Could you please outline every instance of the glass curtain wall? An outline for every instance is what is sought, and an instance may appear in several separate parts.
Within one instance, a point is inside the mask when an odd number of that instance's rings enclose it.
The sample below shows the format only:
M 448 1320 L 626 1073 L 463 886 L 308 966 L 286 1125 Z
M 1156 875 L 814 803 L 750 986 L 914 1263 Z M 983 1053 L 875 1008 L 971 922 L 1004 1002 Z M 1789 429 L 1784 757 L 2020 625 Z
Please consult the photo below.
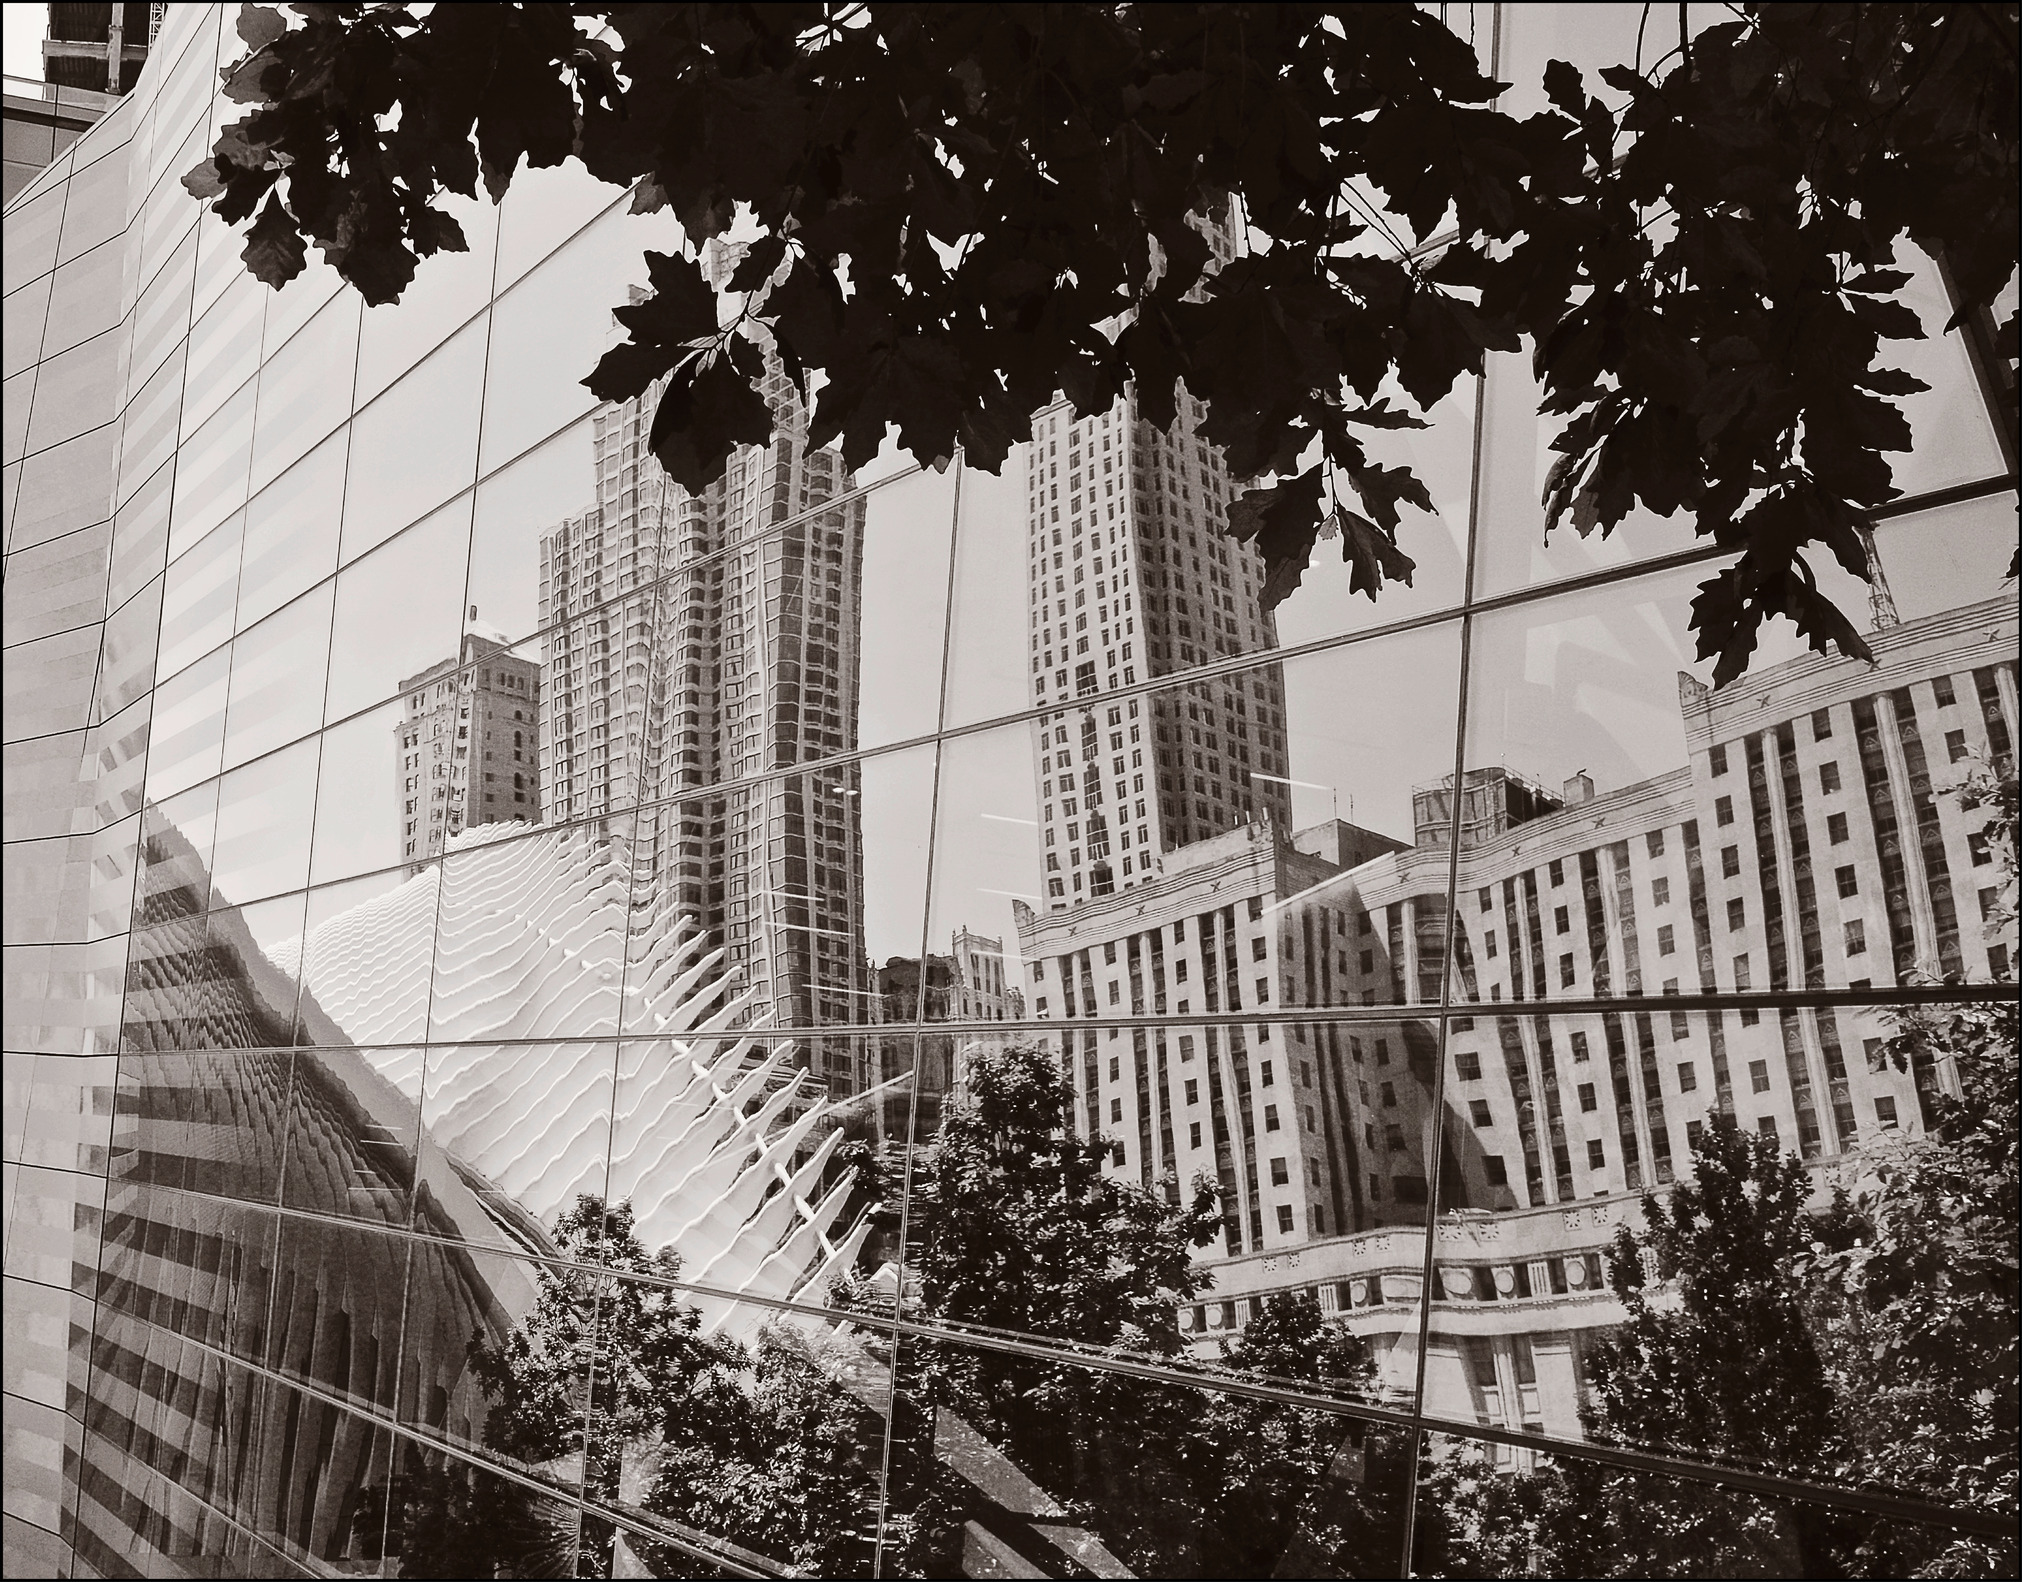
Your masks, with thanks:
M 400 305 L 368 309 L 321 264 L 275 294 L 177 183 L 217 135 L 231 16 L 172 6 L 138 88 L 8 206 L 5 272 L 5 1508 L 8 1575 L 1375 1575 L 1676 1569 L 1805 1575 L 1836 1554 L 1884 1569 L 1945 1562 L 2002 1530 L 1976 1487 L 1850 1448 L 1893 1410 L 1833 1317 L 1747 1389 L 1810 1388 L 1775 1431 L 1735 1418 L 1715 1342 L 1748 1258 L 1780 1280 L 1834 1195 L 1937 1140 L 1962 1088 L 1955 1049 L 2013 992 L 2013 896 L 1970 780 L 2014 772 L 2014 484 L 1933 263 L 1917 255 L 1905 496 L 1875 533 L 1887 591 L 1834 586 L 1869 622 L 1876 665 L 1816 656 L 1777 628 L 1745 678 L 1715 694 L 1689 628 L 1695 587 L 1717 564 L 1682 520 L 1632 519 L 1606 541 L 1543 533 L 1538 498 L 1553 455 L 1525 358 L 1498 355 L 1418 432 L 1383 437 L 1438 505 L 1406 529 L 1418 576 L 1369 603 L 1323 546 L 1301 590 L 1266 612 L 1257 564 L 1218 528 L 1238 485 L 1189 429 L 1051 406 L 998 476 L 886 456 L 852 476 L 774 377 L 780 436 L 691 498 L 644 453 L 651 401 L 598 406 L 580 384 L 672 224 L 569 166 L 458 211 L 471 249 L 428 261 Z M 1506 80 L 1627 57 L 1642 7 L 1445 7 Z M 1641 1325 L 1678 1356 L 1651 1406 L 1616 1342 Z

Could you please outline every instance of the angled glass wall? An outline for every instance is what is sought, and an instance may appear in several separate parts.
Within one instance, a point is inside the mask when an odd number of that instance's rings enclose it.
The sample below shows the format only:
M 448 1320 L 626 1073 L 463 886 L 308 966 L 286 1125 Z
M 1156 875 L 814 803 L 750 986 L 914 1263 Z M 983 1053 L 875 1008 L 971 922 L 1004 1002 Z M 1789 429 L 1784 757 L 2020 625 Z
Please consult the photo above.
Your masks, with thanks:
M 1664 1322 L 1702 1252 L 1668 1215 L 1723 1180 L 1775 1180 L 1791 1215 L 1736 1232 L 1751 1249 L 1953 1137 L 1971 1039 L 2013 989 L 2013 893 L 1973 777 L 2014 773 L 2014 486 L 1930 266 L 1920 261 L 1905 496 L 1876 534 L 1888 597 L 1844 581 L 1834 596 L 1872 615 L 1875 666 L 1818 657 L 1775 630 L 1746 678 L 1717 694 L 1693 652 L 1689 603 L 1712 561 L 1683 522 L 1633 519 L 1608 540 L 1544 536 L 1536 502 L 1550 455 L 1526 361 L 1503 356 L 1396 444 L 1438 506 L 1408 526 L 1419 576 L 1372 605 L 1323 548 L 1300 591 L 1266 611 L 1258 565 L 1217 530 L 1236 485 L 1187 428 L 1049 406 L 999 476 L 884 457 L 851 476 L 775 378 L 780 436 L 691 498 L 644 454 L 652 401 L 598 406 L 578 382 L 615 332 L 608 312 L 679 231 L 573 167 L 518 176 L 503 204 L 461 211 L 471 251 L 429 260 L 402 304 L 368 309 L 319 264 L 275 294 L 177 183 L 218 132 L 229 14 L 171 7 L 139 86 L 6 210 L 5 1553 L 8 1575 L 1371 1575 L 1684 1569 L 1780 1574 L 1985 1564 L 2000 1530 L 1980 1489 L 1943 1471 L 2000 1423 L 1946 1422 L 1931 1466 L 1846 1449 L 1892 1411 L 1826 1314 L 1808 1356 L 1831 1426 L 1806 1439 L 1629 1410 L 1618 1336 Z M 1469 7 L 1525 82 L 1553 55 L 1612 59 L 1638 8 Z

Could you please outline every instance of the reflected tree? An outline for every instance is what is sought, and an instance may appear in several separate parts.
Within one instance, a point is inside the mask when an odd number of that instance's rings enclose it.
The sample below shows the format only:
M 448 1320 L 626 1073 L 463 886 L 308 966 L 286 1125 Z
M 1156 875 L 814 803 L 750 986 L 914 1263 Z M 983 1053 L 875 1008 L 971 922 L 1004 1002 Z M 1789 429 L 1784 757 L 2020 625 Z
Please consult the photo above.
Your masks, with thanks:
M 737 1356 L 741 1372 L 719 1367 L 692 1381 L 687 1394 L 666 1406 L 658 1443 L 647 1456 L 648 1508 L 704 1533 L 787 1561 L 801 1573 L 822 1576 L 871 1575 L 879 1540 L 884 1416 L 849 1387 L 846 1360 L 797 1329 L 768 1327 Z M 943 1481 L 910 1421 L 894 1437 L 893 1506 L 884 1523 L 881 1574 L 893 1576 L 947 1575 L 959 1567 L 960 1545 Z M 679 1575 L 692 1562 L 643 1541 L 633 1545 L 658 1575 Z
M 1781 1153 L 1774 1135 L 1742 1132 L 1728 1116 L 1714 1115 L 1694 1148 L 1694 1175 L 1665 1198 L 1646 1197 L 1644 1234 L 1624 1230 L 1608 1252 L 1608 1278 L 1627 1320 L 1591 1353 L 1591 1396 L 1581 1415 L 1589 1437 L 1607 1442 L 1801 1476 L 1831 1471 L 1842 1443 L 1838 1413 L 1790 1266 L 1822 1233 L 1806 1210 L 1812 1183 L 1801 1159 Z M 1465 1446 L 1437 1459 L 1429 1480 L 1418 1550 L 1425 1574 L 1634 1576 L 1838 1575 L 1848 1535 L 1830 1512 L 1788 1509 L 1716 1487 L 1622 1472 L 1593 1463 L 1565 1461 L 1531 1473 L 1499 1474 L 1482 1451 Z M 1831 1215 L 1827 1235 L 1845 1227 L 1842 1209 Z
M 1650 1206 L 1647 1236 L 1624 1234 L 1610 1253 L 1610 1279 L 1629 1322 L 1597 1349 L 1586 1429 L 1596 1439 L 1921 1496 L 1946 1505 L 2012 1514 L 2016 1498 L 2016 1012 L 2012 1004 L 1902 1016 L 1891 1057 L 1955 1065 L 1962 1093 L 1934 1098 L 1930 1133 L 1869 1155 L 1866 1180 L 1821 1213 L 1805 1212 L 1810 1186 L 1802 1162 L 1725 1121 L 1708 1129 L 1695 1156 L 1697 1182 Z M 1744 1575 L 1994 1577 L 2016 1574 L 2015 1540 L 1985 1539 L 1567 1460 L 1512 1475 L 1469 1446 L 1434 1458 L 1420 1506 L 1419 1565 L 1423 1575 Z
M 1949 1504 L 2012 1516 L 2017 1506 L 2017 1135 L 2017 1007 L 2013 1002 L 1899 1011 L 1881 1054 L 1898 1069 L 1934 1075 L 1924 1133 L 1870 1150 L 1850 1204 L 1856 1235 L 1845 1247 L 1816 1249 L 1800 1263 L 1829 1380 L 1842 1407 L 1847 1437 L 1845 1474 Z M 2022 1566 L 2016 1542 L 1889 1527 L 1862 1534 L 1858 1561 L 1870 1575 L 2013 1576 Z M 2016 775 L 1980 769 L 1958 791 L 1964 806 L 1988 810 L 1983 833 L 2003 879 L 1985 926 L 2012 941 L 2016 912 Z
M 1375 1575 L 1394 1570 L 1402 1522 L 1374 1519 L 1364 1489 L 1402 1486 L 1401 1466 L 1372 1477 L 1361 1432 L 1332 1412 L 1155 1382 L 1035 1356 L 931 1343 L 913 1353 L 923 1395 L 981 1429 L 1022 1470 L 1068 1506 L 1140 1575 L 1261 1576 L 1308 1562 L 1341 1566 L 1354 1554 L 1380 1555 Z M 946 1108 L 941 1136 L 917 1168 L 913 1208 L 921 1305 L 926 1315 L 1065 1346 L 1091 1347 L 1176 1367 L 1189 1366 L 1176 1309 L 1207 1291 L 1211 1277 L 1191 1257 L 1221 1226 L 1213 1187 L 1147 1192 L 1105 1173 L 1110 1140 L 1075 1134 L 1071 1089 L 1046 1051 L 1016 1046 L 972 1050 L 964 1069 L 963 1097 Z M 1305 1299 L 1280 1298 L 1265 1306 L 1221 1357 L 1226 1369 L 1341 1396 L 1365 1387 L 1374 1371 L 1365 1347 Z
M 1928 1132 L 1875 1152 L 1850 1204 L 1856 1233 L 1847 1246 L 1816 1248 L 1800 1262 L 1823 1363 L 1845 1425 L 1843 1477 L 2012 1518 L 2017 1505 L 2017 1012 L 2010 1004 L 1901 1013 L 1886 1054 L 1905 1069 L 1924 1062 L 1956 1071 L 1960 1092 L 1933 1094 Z M 1859 1534 L 1855 1555 L 1862 1574 L 1941 1577 L 2016 1575 L 2022 1564 L 2013 1535 L 1999 1540 L 1878 1524 Z
M 663 1282 L 679 1278 L 680 1261 L 671 1248 L 648 1252 L 634 1233 L 631 1206 L 582 1195 L 554 1228 L 556 1261 L 540 1268 L 540 1293 L 524 1319 L 504 1338 L 474 1337 L 468 1362 L 488 1401 L 481 1439 L 485 1450 L 561 1490 L 581 1486 L 592 1501 L 637 1507 L 698 1534 L 698 1543 L 735 1545 L 812 1574 L 869 1574 L 877 1540 L 884 1424 L 880 1389 L 864 1386 L 847 1346 L 782 1325 L 766 1326 L 747 1339 L 705 1332 L 698 1310 Z M 451 1458 L 433 1457 L 393 1485 L 389 1540 L 407 1576 L 609 1576 L 620 1570 L 620 1546 L 662 1575 L 693 1571 L 693 1557 L 584 1513 L 578 1533 L 576 1507 Z M 891 1575 L 931 1574 L 949 1558 L 952 1527 L 936 1514 L 934 1473 L 902 1444 L 898 1460 L 910 1493 L 887 1525 L 884 1572 Z M 386 1507 L 381 1494 L 359 1518 L 369 1526 Z
M 1390 1576 L 1402 1551 L 1403 1520 L 1398 1498 L 1409 1474 L 1400 1440 L 1331 1413 L 1230 1394 L 1216 1394 L 1198 1421 L 1188 1459 L 1197 1470 L 1195 1493 L 1204 1519 L 1197 1574 L 1239 1576 Z M 1308 1296 L 1277 1296 L 1265 1303 L 1235 1341 L 1223 1343 L 1222 1363 L 1233 1371 L 1344 1396 L 1362 1393 L 1373 1383 L 1375 1368 L 1367 1346 L 1341 1325 L 1326 1321 L 1317 1302 Z

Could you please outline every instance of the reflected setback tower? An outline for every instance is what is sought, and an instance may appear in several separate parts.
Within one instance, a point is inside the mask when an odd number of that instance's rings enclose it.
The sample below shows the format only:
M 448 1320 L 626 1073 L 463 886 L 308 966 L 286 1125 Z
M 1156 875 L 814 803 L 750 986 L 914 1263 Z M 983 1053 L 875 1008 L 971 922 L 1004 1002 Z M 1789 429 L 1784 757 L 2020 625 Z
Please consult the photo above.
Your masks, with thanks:
M 592 819 L 640 806 L 635 842 L 652 901 L 670 899 L 695 917 L 743 985 L 757 991 L 750 1013 L 789 1028 L 869 1023 L 875 995 L 865 949 L 859 770 L 853 764 L 808 774 L 793 767 L 853 750 L 858 740 L 863 509 L 838 452 L 806 444 L 807 413 L 791 383 L 770 358 L 763 390 L 778 424 L 771 444 L 736 451 L 721 482 L 693 496 L 670 481 L 647 450 L 659 386 L 593 416 L 597 502 L 541 539 L 540 620 L 546 636 L 539 769 L 552 823 Z M 848 1040 L 803 1040 L 803 1058 L 837 1096 L 860 1090 L 872 1077 L 865 1052 Z M 712 257 L 719 272 L 735 259 Z
M 1158 871 L 1163 854 L 1265 817 L 1282 830 L 1291 827 L 1282 671 L 1274 663 L 1238 676 L 1204 679 L 1153 697 L 1108 703 L 1104 692 L 1232 656 L 1276 648 L 1275 624 L 1262 602 L 1263 564 L 1254 548 L 1224 536 L 1227 508 L 1239 489 L 1216 450 L 1189 433 L 1205 409 L 1182 390 L 1179 416 L 1165 433 L 1140 420 L 1130 394 L 1103 413 L 1077 421 L 1064 399 L 1036 414 L 1027 459 L 1029 643 L 1035 704 L 1051 709 L 1034 725 L 1047 909 L 1057 910 L 1140 883 Z
M 441 854 L 446 841 L 465 828 L 500 822 L 541 820 L 536 737 L 541 691 L 540 666 L 511 652 L 503 633 L 467 632 L 457 660 L 446 660 L 402 681 L 404 704 L 398 727 L 400 751 L 398 766 L 403 856 L 415 862 Z

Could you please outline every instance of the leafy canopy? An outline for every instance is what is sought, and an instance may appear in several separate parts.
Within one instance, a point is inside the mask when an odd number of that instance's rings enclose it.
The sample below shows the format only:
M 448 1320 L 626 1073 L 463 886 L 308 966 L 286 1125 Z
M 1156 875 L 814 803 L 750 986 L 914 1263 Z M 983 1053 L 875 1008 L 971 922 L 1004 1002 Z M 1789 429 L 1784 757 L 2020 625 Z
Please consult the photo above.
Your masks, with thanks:
M 901 1350 L 901 1365 L 918 1394 L 970 1422 L 1090 1527 L 1139 1575 L 1265 1575 L 1331 1571 L 1341 1554 L 1376 1555 L 1385 1575 L 1401 1549 L 1402 1449 L 1329 1412 L 1166 1384 L 1045 1359 L 925 1341 Z M 1211 1274 L 1191 1259 L 1221 1228 L 1215 1191 L 1198 1181 L 1183 1202 L 1175 1179 L 1152 1193 L 1104 1172 L 1110 1141 L 1075 1134 L 1072 1088 L 1044 1049 L 976 1046 L 964 1053 L 963 1088 L 915 1177 L 909 1245 L 918 1246 L 920 1304 L 928 1316 L 1187 1365 L 1176 1309 L 1210 1289 Z M 1279 1296 L 1261 1305 L 1239 1339 L 1222 1344 L 1221 1370 L 1347 1396 L 1369 1389 L 1375 1372 L 1367 1347 L 1305 1298 Z M 1330 1476 L 1341 1462 L 1361 1460 L 1366 1440 L 1375 1475 Z
M 584 1195 L 561 1215 L 553 1234 L 558 1261 L 538 1266 L 538 1297 L 520 1323 L 505 1336 L 476 1335 L 468 1347 L 469 1367 L 487 1402 L 481 1433 L 486 1449 L 566 1487 L 580 1468 L 586 1494 L 607 1506 L 634 1502 L 733 1560 L 788 1563 L 804 1575 L 866 1575 L 878 1546 L 884 1420 L 874 1402 L 850 1387 L 851 1351 L 786 1326 L 766 1326 L 747 1342 L 703 1331 L 699 1312 L 668 1285 L 682 1267 L 671 1247 L 649 1252 L 635 1235 L 633 1206 Z M 387 1505 L 404 1575 L 608 1576 L 621 1573 L 616 1524 L 573 1507 L 437 1458 L 412 1455 L 388 1488 L 369 1491 L 357 1529 L 375 1536 Z M 885 1528 L 886 1575 L 944 1575 L 960 1540 L 936 1471 L 920 1450 L 917 1413 L 901 1402 L 892 1465 L 894 1495 Z M 633 1533 L 622 1540 L 655 1576 L 689 1574 L 694 1556 Z
M 226 94 L 250 106 L 184 184 L 247 232 L 246 265 L 275 287 L 302 271 L 311 242 L 373 304 L 398 299 L 423 256 L 467 245 L 441 195 L 503 194 L 517 169 L 579 159 L 595 177 L 635 189 L 634 210 L 673 209 L 693 248 L 738 226 L 755 239 L 720 294 L 691 258 L 650 255 L 652 296 L 616 311 L 629 333 L 585 381 L 602 400 L 633 398 L 664 377 L 651 449 L 678 484 L 695 491 L 720 478 L 732 447 L 768 438 L 773 418 L 751 386 L 768 342 L 796 381 L 822 376 L 809 442 L 839 441 L 852 468 L 871 457 L 891 424 L 913 456 L 997 468 L 1058 390 L 1085 416 L 1133 387 L 1143 416 L 1168 428 L 1181 383 L 1207 406 L 1197 429 L 1253 487 L 1232 510 L 1227 531 L 1259 545 L 1274 602 L 1296 587 L 1321 533 L 1338 534 L 1356 591 L 1412 578 L 1402 508 L 1433 509 L 1422 479 L 1370 455 L 1370 432 L 1410 425 L 1494 351 L 1531 347 L 1545 414 L 1564 423 L 1545 493 L 1547 522 L 1607 534 L 1636 506 L 1686 514 L 1736 561 L 1703 586 L 1693 620 L 1720 682 L 1744 670 L 1766 617 L 1788 616 L 1820 652 L 1869 653 L 1854 625 L 1816 586 L 1811 553 L 1867 574 L 1861 529 L 1895 492 L 1886 455 L 1910 444 L 1897 399 L 1925 387 L 1881 362 L 1883 342 L 1922 335 L 1895 261 L 1906 238 L 1944 260 L 1964 319 L 1982 315 L 2015 268 L 2016 5 L 1747 5 L 1650 66 L 1612 65 L 1592 87 L 1564 61 L 1544 70 L 1550 111 L 1513 118 L 1468 44 L 1414 5 L 872 5 L 437 5 L 422 18 L 396 5 L 297 4 L 298 25 L 248 4 L 238 26 L 252 53 L 227 71 Z M 1225 223 L 1247 244 L 1215 274 L 1201 220 Z M 2010 391 L 2015 344 L 2012 314 L 1999 332 Z

